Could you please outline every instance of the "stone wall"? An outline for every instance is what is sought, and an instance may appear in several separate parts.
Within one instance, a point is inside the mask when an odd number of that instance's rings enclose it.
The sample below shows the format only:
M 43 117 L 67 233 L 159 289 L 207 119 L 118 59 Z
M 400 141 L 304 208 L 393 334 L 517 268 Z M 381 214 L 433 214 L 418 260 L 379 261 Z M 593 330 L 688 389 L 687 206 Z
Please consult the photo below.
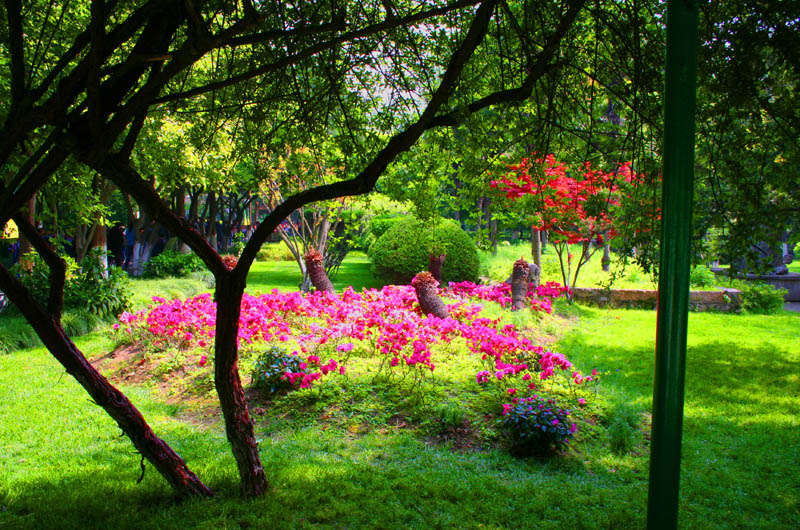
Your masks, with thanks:
M 769 284 L 778 289 L 786 289 L 787 291 L 783 299 L 787 302 L 800 302 L 800 274 L 791 272 L 787 274 L 777 275 L 760 275 L 748 274 L 739 276 L 738 279 L 754 282 L 761 282 Z M 711 270 L 718 276 L 727 277 L 730 271 L 726 268 L 712 268 Z
M 610 290 L 599 288 L 574 288 L 574 297 L 577 301 L 603 307 L 647 309 L 656 309 L 657 303 L 657 290 L 644 290 L 622 289 Z M 691 291 L 689 305 L 690 310 L 702 312 L 706 311 L 737 312 L 741 311 L 741 302 L 740 291 L 733 289 L 724 289 L 719 291 Z

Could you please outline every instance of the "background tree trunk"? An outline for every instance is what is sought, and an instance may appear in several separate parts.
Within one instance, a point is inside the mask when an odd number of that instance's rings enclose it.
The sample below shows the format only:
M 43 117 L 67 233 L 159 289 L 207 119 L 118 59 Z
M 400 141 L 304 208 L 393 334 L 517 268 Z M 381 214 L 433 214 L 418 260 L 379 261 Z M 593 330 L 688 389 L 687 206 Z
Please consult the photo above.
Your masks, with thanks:
M 531 226 L 531 252 L 533 261 L 536 266 L 541 270 L 541 256 L 542 244 L 539 230 Z
M 317 290 L 335 293 L 335 288 L 325 272 L 323 256 L 316 249 L 312 248 L 304 256 L 306 267 L 311 283 Z
M 527 296 L 530 271 L 530 265 L 522 258 L 514 262 L 511 281 L 512 303 L 511 310 L 514 311 L 524 309 Z
M 438 256 L 433 254 L 429 254 L 429 261 L 428 270 L 440 286 L 442 283 L 442 272 L 443 264 L 446 258 L 446 254 L 442 254 Z
M 604 246 L 603 256 L 601 262 L 603 271 L 608 272 L 610 269 L 610 264 L 611 260 L 610 255 L 610 245 L 607 241 Z

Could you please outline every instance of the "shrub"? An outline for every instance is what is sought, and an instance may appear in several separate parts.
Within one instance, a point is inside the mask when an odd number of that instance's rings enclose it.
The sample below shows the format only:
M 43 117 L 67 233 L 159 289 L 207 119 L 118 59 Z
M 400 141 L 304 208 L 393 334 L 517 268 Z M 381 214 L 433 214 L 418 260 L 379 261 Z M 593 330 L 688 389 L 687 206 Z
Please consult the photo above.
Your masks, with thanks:
M 64 305 L 68 307 L 81 307 L 98 316 L 102 319 L 114 319 L 124 311 L 130 308 L 132 295 L 131 282 L 127 274 L 123 270 L 116 267 L 109 267 L 107 277 L 103 277 L 102 264 L 90 254 L 82 261 L 81 273 L 74 276 L 65 289 Z
M 187 276 L 191 273 L 203 269 L 203 264 L 201 259 L 193 253 L 182 254 L 171 251 L 165 251 L 160 254 L 150 259 L 145 263 L 142 274 L 143 277 L 148 278 L 180 277 Z
M 759 282 L 746 282 L 738 285 L 741 290 L 742 308 L 745 312 L 756 314 L 774 314 L 778 313 L 783 309 L 784 301 L 784 297 L 787 293 L 787 289 L 778 289 L 768 284 Z
M 126 273 L 117 267 L 109 267 L 106 278 L 99 258 L 103 251 L 99 249 L 92 249 L 78 266 L 73 259 L 67 256 L 62 256 L 67 265 L 66 278 L 63 295 L 63 304 L 65 308 L 79 308 L 105 319 L 114 318 L 130 307 L 132 294 L 131 283 Z M 15 264 L 13 271 L 41 305 L 46 305 L 49 294 L 49 268 L 42 258 L 35 252 L 29 254 L 27 259 L 33 264 L 29 271 Z
M 265 243 L 258 252 L 256 258 L 257 261 L 294 261 L 294 256 L 283 240 L 277 243 Z
M 381 237 L 385 233 L 394 225 L 400 222 L 407 221 L 412 218 L 408 216 L 401 216 L 383 215 L 381 216 L 377 216 L 371 219 L 369 223 L 369 231 L 376 239 Z
M 372 218 L 369 222 L 367 228 L 361 236 L 359 244 L 362 250 L 368 253 L 375 242 L 379 238 L 393 226 L 398 223 L 412 218 L 405 215 L 383 214 Z
M 274 393 L 281 390 L 290 389 L 294 387 L 290 380 L 284 376 L 288 373 L 310 373 L 302 359 L 294 353 L 288 353 L 285 348 L 278 346 L 271 346 L 260 354 L 254 363 L 252 378 L 253 385 L 270 393 Z
M 690 285 L 693 287 L 711 287 L 716 281 L 716 277 L 709 267 L 699 265 L 691 269 L 690 276 Z
M 477 281 L 479 270 L 479 261 L 477 249 L 468 235 L 453 220 L 441 220 L 433 225 L 413 219 L 407 219 L 397 223 L 384 233 L 370 248 L 370 257 L 378 275 L 391 282 L 406 285 L 418 272 L 427 270 L 428 266 L 429 254 L 446 254 L 443 270 L 443 282 Z
M 570 410 L 561 408 L 555 399 L 534 395 L 533 397 L 520 399 L 515 405 L 504 405 L 504 416 L 501 421 L 503 433 L 510 443 L 512 451 L 519 456 L 544 455 L 555 449 L 563 449 L 571 439 L 577 427 L 569 419 Z

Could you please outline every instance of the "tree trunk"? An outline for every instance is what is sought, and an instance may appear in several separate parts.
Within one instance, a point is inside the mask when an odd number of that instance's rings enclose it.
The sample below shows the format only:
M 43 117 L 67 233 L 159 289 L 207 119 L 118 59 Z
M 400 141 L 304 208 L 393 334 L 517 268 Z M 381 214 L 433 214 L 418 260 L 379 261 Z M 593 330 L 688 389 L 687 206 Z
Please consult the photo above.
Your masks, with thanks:
M 217 230 L 216 226 L 217 222 L 217 212 L 218 212 L 216 196 L 214 192 L 209 192 L 207 198 L 208 215 L 207 219 L 206 238 L 210 245 L 216 250 L 218 250 L 217 237 Z
M 604 246 L 603 256 L 601 262 L 603 271 L 608 272 L 610 269 L 610 264 L 611 260 L 610 255 L 610 245 L 607 241 Z
M 245 282 L 230 274 L 217 276 L 215 293 L 217 306 L 215 346 L 215 384 L 224 418 L 226 431 L 239 472 L 243 496 L 252 497 L 260 496 L 265 493 L 269 487 L 259 455 L 252 422 L 250 418 L 238 370 L 238 354 L 237 339 L 242 298 Z
M 529 264 L 530 268 L 530 271 L 528 279 L 531 288 L 536 289 L 538 288 L 541 282 L 541 268 L 534 264 Z
M 497 237 L 498 230 L 497 226 L 497 222 L 494 218 L 489 221 L 490 232 L 489 235 L 492 246 L 492 254 L 497 256 L 497 246 L 498 242 Z M 491 212 L 489 215 L 491 216 Z
M 542 246 L 539 229 L 538 230 L 532 226 L 531 229 L 531 252 L 533 261 L 536 266 L 541 270 L 541 252 Z
M 186 187 L 180 187 L 176 192 L 176 196 L 175 203 L 176 213 L 179 217 L 186 218 Z M 182 254 L 188 253 L 190 249 L 186 243 L 179 239 L 178 242 L 178 252 Z
M 442 274 L 443 264 L 446 258 L 446 254 L 442 254 L 438 256 L 433 254 L 429 254 L 429 261 L 428 270 L 440 286 L 442 283 Z
M 213 492 L 203 484 L 174 450 L 154 433 L 141 414 L 122 392 L 109 383 L 87 360 L 65 333 L 58 319 L 49 316 L 33 299 L 27 291 L 4 267 L 0 266 L 0 286 L 31 324 L 39 337 L 52 354 L 89 394 L 94 402 L 105 410 L 117 423 L 143 457 L 147 459 L 170 484 L 179 497 L 213 496 Z
M 439 296 L 437 290 L 438 283 L 429 272 L 420 272 L 412 280 L 411 284 L 415 289 L 418 301 L 421 309 L 424 314 L 429 315 L 444 319 L 450 317 L 445 305 Z
M 511 281 L 512 303 L 511 310 L 514 311 L 524 309 L 527 296 L 530 271 L 530 265 L 522 258 L 514 262 Z
M 319 291 L 323 291 L 335 293 L 335 288 L 325 272 L 323 257 L 316 249 L 312 248 L 304 256 L 307 272 L 313 286 Z
M 103 277 L 108 278 L 108 264 L 107 233 L 107 229 L 105 225 L 101 224 L 97 224 L 95 228 L 89 248 L 91 249 L 96 248 L 100 248 L 103 252 L 98 258 L 103 271 Z

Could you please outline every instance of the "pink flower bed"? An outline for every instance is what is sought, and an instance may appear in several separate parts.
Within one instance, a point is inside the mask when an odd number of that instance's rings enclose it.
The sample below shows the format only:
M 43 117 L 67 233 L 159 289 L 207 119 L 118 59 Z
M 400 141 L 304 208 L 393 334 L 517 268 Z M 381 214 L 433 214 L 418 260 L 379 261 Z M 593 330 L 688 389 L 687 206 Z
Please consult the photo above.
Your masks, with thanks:
M 287 373 L 285 377 L 302 381 L 305 388 L 329 373 L 344 373 L 346 363 L 354 349 L 384 358 L 383 369 L 416 371 L 418 375 L 436 370 L 436 355 L 441 355 L 442 346 L 458 340 L 473 354 L 480 356 L 485 369 L 475 374 L 478 384 L 511 379 L 519 380 L 520 390 L 512 386 L 506 393 L 517 401 L 523 393 L 535 389 L 537 380 L 546 380 L 560 371 L 577 383 L 592 379 L 571 370 L 574 365 L 564 356 L 535 345 L 512 325 L 480 316 L 481 306 L 462 300 L 466 297 L 497 302 L 504 306 L 510 303 L 510 287 L 503 284 L 485 286 L 464 282 L 450 285 L 450 293 L 462 299 L 448 306 L 450 317 L 442 319 L 422 314 L 411 286 L 387 286 L 380 290 L 370 289 L 359 293 L 347 288 L 340 297 L 322 291 L 309 294 L 272 292 L 258 296 L 243 295 L 238 334 L 239 344 L 270 343 L 288 343 L 303 360 L 305 368 L 316 368 L 313 373 L 297 374 Z M 121 329 L 139 339 L 182 347 L 207 346 L 214 341 L 216 305 L 208 293 L 183 301 L 154 298 L 154 304 L 136 313 L 123 313 L 120 318 Z M 547 283 L 530 294 L 532 307 L 551 312 L 552 298 L 562 295 L 567 290 L 557 284 Z M 320 355 L 326 352 L 338 357 L 322 364 Z

